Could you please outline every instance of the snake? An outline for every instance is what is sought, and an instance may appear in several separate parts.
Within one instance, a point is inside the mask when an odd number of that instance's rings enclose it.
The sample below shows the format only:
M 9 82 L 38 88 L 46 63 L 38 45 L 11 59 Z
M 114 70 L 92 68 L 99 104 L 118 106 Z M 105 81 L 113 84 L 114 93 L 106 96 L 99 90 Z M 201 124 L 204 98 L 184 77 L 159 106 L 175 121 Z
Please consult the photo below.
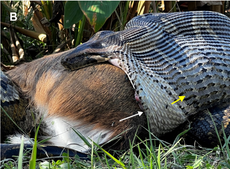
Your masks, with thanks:
M 101 31 L 97 33 L 88 41 L 78 46 L 66 54 L 60 62 L 66 69 L 73 70 L 77 70 L 84 67 L 104 62 L 109 62 L 121 68 L 127 75 L 135 91 L 141 107 L 148 119 L 151 131 L 158 136 L 171 131 L 195 114 L 206 111 L 209 108 L 224 106 L 226 109 L 221 110 L 225 119 L 225 128 L 230 133 L 229 121 L 230 93 L 230 19 L 226 16 L 217 12 L 205 11 L 191 11 L 187 12 L 159 13 L 150 13 L 134 17 L 126 25 L 124 30 L 115 32 L 111 31 Z M 174 104 L 171 104 L 180 96 L 185 96 L 184 101 L 179 101 Z

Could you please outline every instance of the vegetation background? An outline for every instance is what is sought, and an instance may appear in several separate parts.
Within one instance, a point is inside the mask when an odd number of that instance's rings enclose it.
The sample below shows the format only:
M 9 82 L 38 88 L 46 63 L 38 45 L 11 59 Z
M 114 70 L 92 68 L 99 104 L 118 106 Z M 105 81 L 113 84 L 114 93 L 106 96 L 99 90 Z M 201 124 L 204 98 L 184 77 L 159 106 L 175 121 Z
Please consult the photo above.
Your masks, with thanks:
M 97 31 L 104 30 L 120 31 L 124 29 L 126 23 L 134 17 L 146 13 L 172 12 L 200 10 L 210 10 L 219 12 L 230 16 L 230 1 L 219 1 L 215 2 L 209 1 L 204 2 L 202 1 L 197 2 L 187 1 L 124 1 L 32 1 L 27 0 L 23 1 L 1 1 L 1 63 L 2 69 L 7 70 L 11 69 L 16 65 L 36 59 L 45 55 L 55 53 L 73 48 L 80 44 L 85 42 L 91 38 Z M 210 149 L 199 147 L 199 150 L 193 146 L 183 144 L 180 134 L 172 145 L 156 138 L 149 133 L 149 139 L 141 142 L 144 144 L 144 148 L 140 148 L 139 144 L 135 145 L 130 141 L 130 150 L 119 152 L 120 156 L 117 158 L 105 151 L 99 145 L 88 145 L 92 147 L 92 153 L 89 155 L 90 161 L 83 161 L 78 157 L 70 158 L 67 153 L 62 155 L 61 160 L 46 159 L 41 162 L 36 163 L 36 156 L 34 164 L 28 165 L 29 164 L 22 152 L 17 159 L 1 160 L 1 168 L 22 168 L 22 166 L 32 168 L 36 166 L 36 168 L 189 168 L 230 168 L 230 153 L 228 147 L 229 139 L 226 139 L 226 144 Z M 17 15 L 17 21 L 10 21 L 10 13 L 14 11 Z M 132 152 L 134 147 L 137 149 L 137 153 Z M 100 150 L 103 155 L 98 155 Z M 161 143 L 155 144 L 156 140 Z

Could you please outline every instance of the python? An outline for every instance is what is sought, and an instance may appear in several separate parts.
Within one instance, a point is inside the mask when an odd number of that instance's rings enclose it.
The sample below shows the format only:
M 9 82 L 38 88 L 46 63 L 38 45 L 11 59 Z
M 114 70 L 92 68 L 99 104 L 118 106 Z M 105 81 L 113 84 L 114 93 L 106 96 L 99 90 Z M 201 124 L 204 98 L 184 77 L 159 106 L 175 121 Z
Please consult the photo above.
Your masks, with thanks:
M 228 30 L 229 19 L 219 14 L 210 12 L 186 12 L 184 13 L 160 14 L 159 15 L 149 14 L 136 17 L 127 24 L 126 30 L 119 32 L 99 32 L 92 39 L 78 47 L 63 53 L 48 56 L 30 63 L 26 63 L 11 71 L 7 72 L 7 76 L 18 85 L 22 93 L 26 95 L 30 102 L 40 114 L 45 124 L 44 130 L 52 144 L 71 148 L 82 151 L 88 150 L 73 130 L 73 128 L 92 140 L 96 140 L 100 144 L 106 143 L 116 136 L 120 135 L 120 147 L 127 145 L 129 139 L 133 138 L 135 132 L 139 125 L 146 126 L 146 117 L 150 119 L 151 132 L 159 136 L 168 133 L 191 118 L 195 117 L 194 133 L 203 139 L 214 140 L 208 133 L 213 133 L 214 127 L 210 125 L 210 121 L 206 114 L 207 108 L 217 119 L 217 123 L 220 127 L 223 122 L 226 133 L 229 136 L 229 88 L 230 84 L 229 77 L 229 31 L 218 31 L 216 25 L 222 25 L 221 29 Z M 120 119 L 136 114 L 142 108 L 147 116 L 135 117 L 124 122 L 118 123 Z M 169 104 L 181 93 L 188 96 L 183 103 Z M 100 62 L 109 61 L 122 69 Z M 186 20 L 181 23 L 181 18 L 191 18 Z M 204 52 L 204 48 L 212 52 Z M 202 135 L 199 128 L 204 129 Z M 141 106 L 139 108 L 136 99 Z M 214 54 L 218 57 L 213 58 Z M 168 47 L 167 51 L 164 46 Z

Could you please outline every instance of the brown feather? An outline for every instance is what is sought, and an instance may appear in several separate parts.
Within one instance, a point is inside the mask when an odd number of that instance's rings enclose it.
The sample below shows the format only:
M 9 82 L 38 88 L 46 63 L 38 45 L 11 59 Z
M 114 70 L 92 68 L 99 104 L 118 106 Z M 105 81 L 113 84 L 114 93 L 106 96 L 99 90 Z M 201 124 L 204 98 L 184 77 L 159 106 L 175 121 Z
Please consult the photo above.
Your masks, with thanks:
M 70 120 L 80 120 L 84 124 L 90 124 L 94 125 L 94 129 L 99 128 L 112 130 L 113 132 L 112 137 L 122 133 L 123 138 L 123 142 L 119 143 L 122 145 L 128 145 L 128 138 L 132 139 L 136 130 L 139 125 L 145 125 L 145 118 L 144 116 L 132 118 L 122 122 L 118 122 L 121 119 L 137 113 L 140 109 L 134 98 L 134 91 L 129 81 L 124 72 L 120 69 L 107 63 L 84 68 L 77 71 L 71 71 L 64 69 L 60 63 L 63 53 L 59 53 L 44 57 L 35 61 L 21 65 L 19 67 L 8 72 L 8 76 L 25 92 L 35 107 L 40 111 L 44 110 L 48 110 L 48 117 L 64 117 Z M 43 114 L 47 112 L 39 112 Z

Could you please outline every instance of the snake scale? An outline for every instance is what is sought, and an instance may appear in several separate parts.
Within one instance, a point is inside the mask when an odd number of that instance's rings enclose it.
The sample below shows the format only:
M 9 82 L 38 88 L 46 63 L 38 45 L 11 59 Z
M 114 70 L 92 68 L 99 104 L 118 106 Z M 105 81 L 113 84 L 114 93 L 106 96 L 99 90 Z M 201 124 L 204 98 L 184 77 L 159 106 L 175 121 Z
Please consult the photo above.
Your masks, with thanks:
M 207 11 L 198 11 L 194 12 L 183 12 L 156 14 L 147 14 L 135 17 L 127 23 L 124 31 L 115 32 L 111 31 L 102 31 L 97 33 L 87 42 L 70 51 L 62 60 L 62 65 L 68 69 L 74 70 L 97 63 L 108 61 L 122 69 L 128 76 L 139 98 L 141 106 L 143 110 L 149 119 L 151 131 L 156 135 L 160 135 L 172 130 L 185 121 L 190 116 L 196 113 L 206 110 L 207 108 L 222 105 L 229 105 L 230 95 L 230 19 L 219 13 Z M 182 95 L 186 97 L 183 102 L 171 103 L 176 100 Z

